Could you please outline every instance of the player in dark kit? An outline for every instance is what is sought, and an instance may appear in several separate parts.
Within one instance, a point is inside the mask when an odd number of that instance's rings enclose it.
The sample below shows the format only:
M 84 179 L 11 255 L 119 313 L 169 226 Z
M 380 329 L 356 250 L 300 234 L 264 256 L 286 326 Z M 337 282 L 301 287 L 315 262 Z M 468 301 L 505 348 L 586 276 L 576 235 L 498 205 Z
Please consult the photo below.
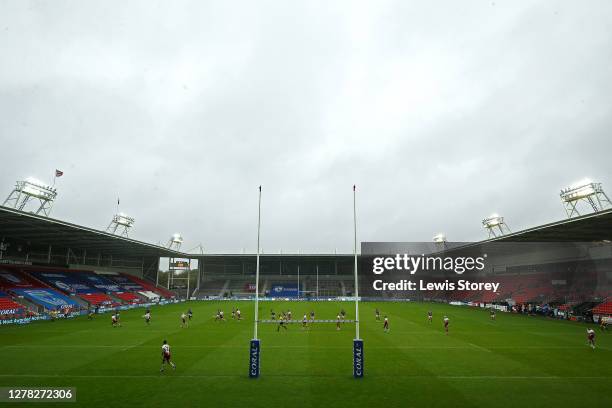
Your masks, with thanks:
M 278 321 L 277 332 L 279 332 L 281 327 L 287 330 L 287 325 L 286 325 L 284 320 L 284 316 L 281 315 Z
M 494 309 L 491 309 L 490 312 L 490 319 L 494 321 L 496 320 L 496 313 Z
M 387 316 L 384 317 L 384 322 L 383 326 L 384 332 L 389 332 L 389 322 Z
M 380 320 L 380 312 L 378 308 L 376 308 L 375 312 L 376 320 Z
M 276 320 L 276 315 L 274 311 L 272 309 L 271 311 L 271 320 Z
M 192 312 L 191 308 L 189 308 L 187 314 L 189 321 L 191 321 L 193 313 Z
M 170 365 L 173 369 L 173 370 L 177 368 L 173 361 L 172 363 L 171 356 L 170 347 L 166 340 L 163 341 L 162 350 L 162 363 L 161 367 L 160 372 L 164 372 L 164 366 L 166 363 Z

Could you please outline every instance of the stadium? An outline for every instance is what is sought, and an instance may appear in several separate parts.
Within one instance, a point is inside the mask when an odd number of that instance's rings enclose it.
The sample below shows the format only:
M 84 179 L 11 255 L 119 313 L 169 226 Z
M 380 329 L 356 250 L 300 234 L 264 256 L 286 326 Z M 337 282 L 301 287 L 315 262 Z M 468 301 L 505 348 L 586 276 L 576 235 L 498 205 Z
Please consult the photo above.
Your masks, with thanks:
M 4 361 L 1 382 L 4 387 L 47 387 L 69 390 L 78 406 L 181 404 L 192 406 L 210 404 L 263 406 L 281 404 L 347 406 L 378 403 L 383 389 L 397 390 L 383 397 L 387 406 L 405 406 L 407 395 L 418 406 L 466 406 L 498 404 L 510 406 L 527 403 L 544 406 L 607 405 L 610 400 L 612 344 L 605 328 L 612 315 L 612 210 L 603 191 L 601 205 L 588 212 L 569 214 L 567 219 L 513 233 L 495 224 L 489 239 L 473 243 L 451 243 L 437 235 L 431 243 L 419 243 L 416 249 L 401 249 L 402 243 L 365 243 L 353 254 L 217 254 L 181 252 L 181 234 L 174 234 L 165 246 L 149 244 L 128 238 L 133 219 L 122 213 L 115 214 L 107 232 L 54 219 L 40 209 L 51 208 L 52 198 L 28 211 L 22 197 L 42 197 L 19 183 L 0 210 L 1 255 L 0 260 L 0 317 Z M 485 249 L 497 261 L 475 274 L 461 273 L 473 282 L 495 282 L 496 291 L 430 287 L 423 290 L 375 290 L 372 258 L 378 254 L 405 253 L 444 254 L 445 258 L 465 259 L 465 254 L 482 253 L 487 245 L 519 245 L 518 249 Z M 173 370 L 160 372 L 158 352 L 162 339 L 172 344 Z M 448 282 L 453 272 L 427 271 L 426 282 Z M 597 329 L 597 348 L 585 346 L 585 328 Z M 255 372 L 247 357 L 257 338 L 257 366 Z M 351 339 L 359 339 L 360 348 L 351 365 Z M 442 325 L 442 316 L 452 322 L 448 331 Z M 361 309 L 358 318 L 353 305 L 358 299 Z M 361 334 L 354 335 L 353 326 L 361 324 Z M 578 200 L 596 199 L 595 192 Z M 20 192 L 23 201 L 9 199 Z M 53 189 L 39 183 L 40 189 Z M 395 271 L 400 278 L 407 274 Z
M 612 99 L 612 4 L 609 0 L 413 1 L 322 1 L 5 0 L 0 7 L 0 406 L 98 407 L 361 408 L 612 407 Z

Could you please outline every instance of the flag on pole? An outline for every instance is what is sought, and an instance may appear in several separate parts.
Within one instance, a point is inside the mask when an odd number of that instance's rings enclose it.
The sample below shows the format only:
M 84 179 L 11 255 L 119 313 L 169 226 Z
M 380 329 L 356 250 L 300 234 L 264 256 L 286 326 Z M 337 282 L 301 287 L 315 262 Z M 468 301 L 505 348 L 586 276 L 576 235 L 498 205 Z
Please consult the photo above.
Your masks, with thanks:
M 59 177 L 63 176 L 64 172 L 60 170 L 56 169 L 55 172 L 55 177 Z

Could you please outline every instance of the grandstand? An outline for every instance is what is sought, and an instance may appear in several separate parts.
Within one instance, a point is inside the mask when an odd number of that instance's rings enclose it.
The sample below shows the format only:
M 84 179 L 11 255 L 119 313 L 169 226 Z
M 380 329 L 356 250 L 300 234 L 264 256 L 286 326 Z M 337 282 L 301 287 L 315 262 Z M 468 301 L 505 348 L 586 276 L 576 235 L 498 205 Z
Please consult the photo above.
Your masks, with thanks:
M 255 284 L 255 254 L 190 254 L 77 225 L 0 206 L 0 229 L 5 247 L 0 266 L 0 289 L 7 305 L 4 310 L 15 310 L 22 314 L 64 308 L 113 307 L 119 305 L 136 304 L 188 296 L 185 290 L 170 290 L 158 284 L 160 258 L 182 258 L 198 260 L 198 284 L 188 295 L 197 298 L 253 297 Z M 591 304 L 593 312 L 609 311 L 607 307 L 594 307 L 609 300 L 612 286 L 612 254 L 607 254 L 595 262 L 577 257 L 568 261 L 566 251 L 562 250 L 555 262 L 554 257 L 543 262 L 530 258 L 502 269 L 471 278 L 476 281 L 485 279 L 501 283 L 500 293 L 483 292 L 431 291 L 409 296 L 405 293 L 384 296 L 412 297 L 417 300 L 459 301 L 466 302 L 519 304 L 523 303 L 552 304 L 568 309 Z M 274 297 L 322 298 L 351 296 L 354 290 L 353 271 L 353 258 L 351 254 L 265 254 L 260 257 L 260 295 Z M 573 242 L 594 243 L 612 241 L 612 210 L 607 210 L 495 237 L 480 242 L 455 246 L 446 252 L 456 254 L 492 243 L 556 242 L 560 245 Z M 361 273 L 359 279 L 363 296 L 380 296 L 371 289 L 370 274 Z M 368 254 L 360 256 L 359 269 L 369 268 Z M 280 287 L 296 289 L 292 292 L 272 290 Z M 429 280 L 443 278 L 432 276 Z
M 155 302 L 176 297 L 176 293 L 155 283 L 160 257 L 183 256 L 180 252 L 57 220 L 2 207 L 0 211 L 0 231 L 4 249 L 0 258 L 0 286 L 3 310 L 17 311 L 9 315 L 20 317 L 29 313 L 38 314 L 57 310 L 77 312 L 89 308 L 111 308 L 116 306 Z M 9 312 L 1 314 L 7 319 Z

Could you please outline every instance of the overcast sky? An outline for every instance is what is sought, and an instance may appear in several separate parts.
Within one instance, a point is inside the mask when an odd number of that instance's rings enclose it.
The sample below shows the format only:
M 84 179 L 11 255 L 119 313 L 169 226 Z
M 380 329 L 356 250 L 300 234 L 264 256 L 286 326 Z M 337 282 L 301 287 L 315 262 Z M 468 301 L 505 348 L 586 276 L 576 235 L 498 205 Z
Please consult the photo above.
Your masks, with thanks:
M 256 247 L 257 185 L 263 185 L 262 244 L 263 251 L 352 251 L 352 185 L 357 183 L 358 235 L 359 241 L 430 241 L 435 232 L 445 232 L 451 241 L 479 240 L 486 237 L 480 221 L 494 211 L 504 215 L 512 231 L 565 218 L 558 190 L 586 176 L 598 181 L 612 194 L 612 1 L 423 1 L 371 2 L 259 1 L 240 2 L 6 1 L 0 2 L 0 191 L 3 200 L 16 180 L 34 176 L 51 184 L 55 168 L 66 172 L 57 182 L 58 198 L 51 216 L 103 230 L 110 220 L 120 196 L 120 210 L 137 218 L 131 237 L 150 242 L 166 241 L 173 232 L 182 232 L 186 250 L 200 243 L 210 252 L 252 250 Z

